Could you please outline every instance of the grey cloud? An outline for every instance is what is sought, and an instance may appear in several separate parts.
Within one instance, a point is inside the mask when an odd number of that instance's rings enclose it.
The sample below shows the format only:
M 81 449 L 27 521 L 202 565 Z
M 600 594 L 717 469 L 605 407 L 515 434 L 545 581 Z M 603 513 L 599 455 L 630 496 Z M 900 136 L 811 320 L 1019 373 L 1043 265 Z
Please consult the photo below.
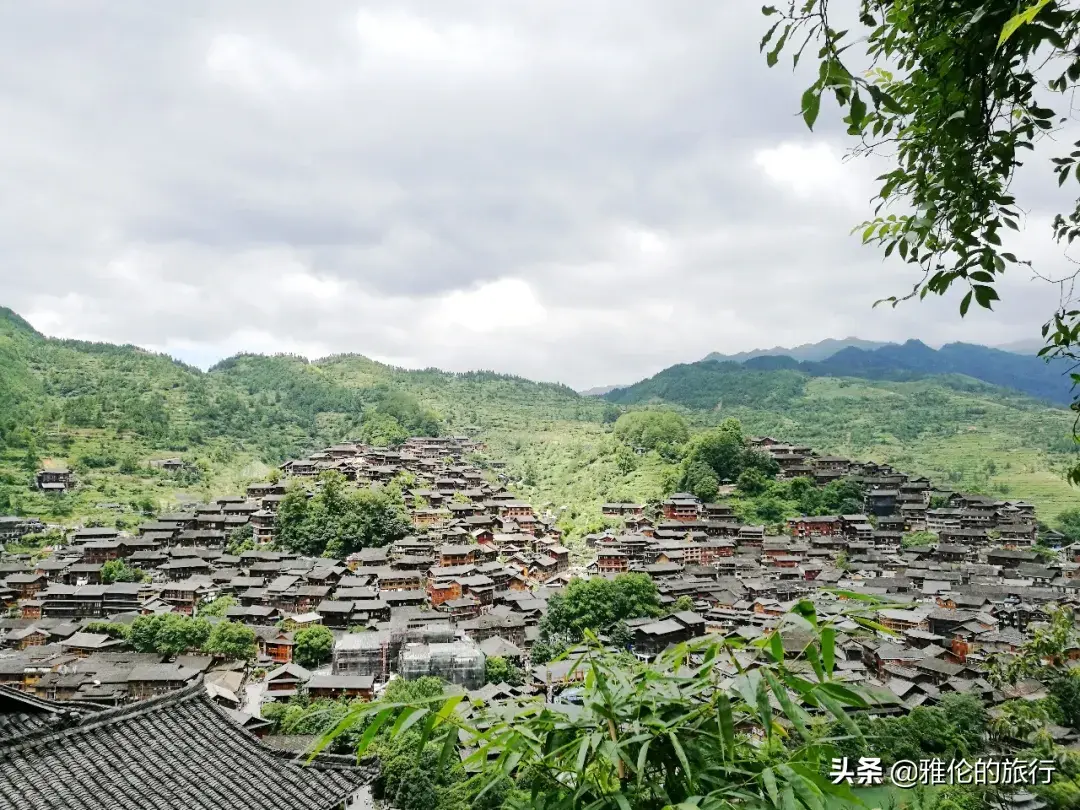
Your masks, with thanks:
M 11 3 L 0 14 L 0 166 L 7 192 L 0 196 L 1 300 L 50 333 L 145 344 L 203 362 L 242 349 L 364 353 L 388 361 L 461 370 L 483 366 L 583 386 L 630 379 L 715 351 L 847 336 L 998 341 L 1029 336 L 1053 304 L 1051 293 L 1017 278 L 999 315 L 956 319 L 953 300 L 872 311 L 873 300 L 903 290 L 911 277 L 847 235 L 872 191 L 872 166 L 850 164 L 814 181 L 813 153 L 796 149 L 785 172 L 810 179 L 809 193 L 793 193 L 789 177 L 769 178 L 756 154 L 782 144 L 842 143 L 840 126 L 825 113 L 812 137 L 794 113 L 806 74 L 766 68 L 756 46 L 766 24 L 755 5 L 687 0 L 607 0 L 510 3 L 486 0 L 296 3 L 204 0 L 169 9 L 138 3 Z

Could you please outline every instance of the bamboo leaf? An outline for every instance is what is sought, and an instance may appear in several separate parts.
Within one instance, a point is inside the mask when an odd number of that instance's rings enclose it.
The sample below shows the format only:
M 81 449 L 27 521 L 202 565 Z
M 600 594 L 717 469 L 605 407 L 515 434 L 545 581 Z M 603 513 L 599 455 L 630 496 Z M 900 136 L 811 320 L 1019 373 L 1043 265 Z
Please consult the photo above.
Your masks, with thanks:
M 779 806 L 779 793 L 776 779 L 772 768 L 767 767 L 762 772 L 762 778 L 768 795 L 774 806 Z
M 840 704 L 831 696 L 821 690 L 816 690 L 815 695 L 823 706 L 837 719 L 847 732 L 857 739 L 865 743 L 864 737 L 857 725 Z
M 576 759 L 575 768 L 576 772 L 581 773 L 584 769 L 585 764 L 590 750 L 589 738 L 583 736 L 579 745 Z
M 407 730 L 429 713 L 429 710 L 425 707 L 406 707 L 398 717 L 390 731 L 391 737 L 395 737 Z
M 784 711 L 786 716 L 796 728 L 804 739 L 809 741 L 812 737 L 804 719 L 805 712 L 792 701 L 786 690 L 773 673 L 766 671 L 766 677 L 773 692 Z
M 776 768 L 785 778 L 788 783 L 798 795 L 799 799 L 811 810 L 824 810 L 824 795 L 816 785 L 796 772 L 787 764 L 780 765 Z
M 721 730 L 721 738 L 723 742 L 725 759 L 733 761 L 735 745 L 734 738 L 734 722 L 730 700 L 726 694 L 720 693 L 716 702 L 716 708 Z
M 438 768 L 440 772 L 444 770 L 449 758 L 451 752 L 455 750 L 458 736 L 456 727 L 449 727 L 441 749 L 438 762 Z
M 784 653 L 782 640 L 778 631 L 773 631 L 770 635 L 770 651 L 773 658 L 778 664 L 784 661 Z
M 675 733 L 668 733 L 668 738 L 671 743 L 677 757 L 686 775 L 688 784 L 692 779 L 692 773 L 689 762 L 683 749 Z
M 827 625 L 821 630 L 821 647 L 823 662 L 823 666 L 826 674 L 831 677 L 834 671 L 835 655 L 835 640 L 836 632 L 834 627 Z
M 640 790 L 645 772 L 649 748 L 653 739 L 646 740 L 639 750 L 637 760 L 637 785 Z
M 388 708 L 378 713 L 364 732 L 357 746 L 357 756 L 361 755 L 367 749 L 382 726 L 390 719 L 394 712 L 394 708 Z

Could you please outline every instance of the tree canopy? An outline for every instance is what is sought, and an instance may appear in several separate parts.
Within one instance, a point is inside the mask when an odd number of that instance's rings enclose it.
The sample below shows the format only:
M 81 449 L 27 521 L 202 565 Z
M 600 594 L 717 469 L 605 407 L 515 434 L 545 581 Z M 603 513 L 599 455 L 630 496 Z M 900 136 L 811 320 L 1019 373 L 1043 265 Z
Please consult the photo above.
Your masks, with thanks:
M 250 660 L 255 658 L 257 653 L 256 635 L 251 628 L 237 622 L 224 621 L 214 625 L 203 648 L 205 652 L 229 659 L 240 660 Z
M 330 660 L 333 651 L 334 639 L 332 632 L 323 625 L 315 625 L 297 631 L 294 636 L 294 660 L 303 667 L 316 667 Z
M 683 417 L 673 411 L 667 410 L 639 410 L 626 413 L 618 417 L 614 425 L 615 436 L 628 445 L 658 452 L 662 455 L 672 457 L 677 455 L 681 447 L 689 438 L 689 429 Z
M 275 540 L 287 549 L 310 555 L 323 555 L 342 558 L 360 549 L 388 545 L 405 536 L 410 528 L 401 503 L 384 490 L 351 487 L 339 472 L 330 470 L 320 474 L 318 491 L 311 497 L 300 482 L 291 482 L 277 512 Z
M 500 656 L 488 656 L 485 663 L 485 682 L 489 684 L 499 684 L 503 683 L 513 686 L 521 686 L 524 682 L 524 674 L 520 667 Z
M 124 560 L 109 560 L 103 563 L 100 575 L 103 584 L 111 584 L 117 582 L 141 582 L 149 580 L 149 575 L 141 570 L 128 565 Z
M 860 227 L 863 242 L 881 247 L 887 257 L 894 254 L 915 270 L 912 290 L 885 300 L 892 303 L 960 289 L 960 316 L 966 315 L 972 303 L 989 310 L 999 298 L 999 279 L 1008 269 L 1025 264 L 1039 277 L 1061 284 L 1061 303 L 1043 327 L 1044 355 L 1078 359 L 1080 313 L 1072 287 L 1077 273 L 1065 251 L 1080 233 L 1080 201 L 1072 184 L 1080 181 L 1080 144 L 1061 137 L 1072 117 L 1070 99 L 1080 78 L 1080 8 L 1055 0 L 986 0 L 968 3 L 879 2 L 860 0 L 856 19 L 845 10 L 838 15 L 829 0 L 792 0 L 780 8 L 765 6 L 762 11 L 773 20 L 760 45 L 771 67 L 787 52 L 797 66 L 800 56 L 817 56 L 817 75 L 802 95 L 801 112 L 807 127 L 814 128 L 826 96 L 835 99 L 857 155 L 880 154 L 892 165 L 880 178 L 873 218 Z M 1042 166 L 1046 180 L 1058 187 L 1070 183 L 1072 204 L 1055 216 L 1048 236 L 1061 244 L 1063 255 L 1057 266 L 1034 267 L 1008 233 L 1023 229 L 1038 183 L 1015 183 L 1028 161 Z M 1080 481 L 1080 466 L 1071 475 Z
M 163 655 L 174 656 L 193 650 L 201 649 L 211 635 L 211 624 L 201 617 L 196 619 L 176 613 L 161 614 L 137 617 L 132 624 L 128 636 L 129 642 L 137 652 L 158 653 Z
M 716 428 L 695 435 L 687 447 L 683 463 L 683 470 L 679 486 L 707 500 L 715 498 L 717 485 L 724 480 L 737 480 L 744 472 L 752 470 L 760 473 L 763 477 L 775 475 L 779 468 L 771 457 L 749 446 L 741 424 L 737 419 L 727 418 Z
M 534 647 L 533 658 L 535 662 L 581 640 L 587 631 L 598 633 L 606 632 L 618 622 L 627 619 L 662 614 L 656 585 L 647 574 L 620 574 L 613 579 L 594 578 L 587 580 L 573 579 L 564 590 L 551 596 L 548 603 L 548 612 L 540 623 L 539 651 Z

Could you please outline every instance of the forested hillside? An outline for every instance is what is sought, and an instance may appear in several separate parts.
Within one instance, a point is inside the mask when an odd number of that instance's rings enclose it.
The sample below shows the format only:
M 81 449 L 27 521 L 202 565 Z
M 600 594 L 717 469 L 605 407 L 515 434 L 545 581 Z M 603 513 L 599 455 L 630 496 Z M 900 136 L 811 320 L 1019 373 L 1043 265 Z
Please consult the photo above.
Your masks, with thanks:
M 270 465 L 344 439 L 391 444 L 411 434 L 467 433 L 485 440 L 488 459 L 501 461 L 511 484 L 536 504 L 556 509 L 574 536 L 604 526 L 599 507 L 604 500 L 656 500 L 673 490 L 683 478 L 694 436 L 731 416 L 739 417 L 748 433 L 768 433 L 853 457 L 887 460 L 954 486 L 1033 499 L 1048 518 L 1078 499 L 1061 477 L 1073 451 L 1070 412 L 964 377 L 938 377 L 906 382 L 816 378 L 800 369 L 761 370 L 748 365 L 709 362 L 679 366 L 601 399 L 578 395 L 567 387 L 487 372 L 460 374 L 396 369 L 357 355 L 339 355 L 312 362 L 300 357 L 238 355 L 205 372 L 135 347 L 47 339 L 9 310 L 0 310 L 0 513 L 16 511 L 71 523 L 88 520 L 134 526 L 144 513 L 178 502 L 238 493 L 246 483 L 264 477 Z M 634 451 L 635 441 L 612 430 L 621 412 L 659 404 L 679 411 L 689 435 Z M 33 471 L 44 466 L 71 466 L 80 486 L 61 498 L 38 493 L 31 486 Z M 151 468 L 150 461 L 176 457 L 188 464 L 180 473 Z
M 140 513 L 175 502 L 238 492 L 245 483 L 265 475 L 268 466 L 347 437 L 385 445 L 412 435 L 435 435 L 452 430 L 488 434 L 494 446 L 509 453 L 509 444 L 551 431 L 573 434 L 562 422 L 592 421 L 598 429 L 606 404 L 577 396 L 570 388 L 484 372 L 457 375 L 436 371 L 401 371 L 358 356 L 337 356 L 313 363 L 301 357 L 238 355 L 205 372 L 136 347 L 46 339 L 10 310 L 0 310 L 0 513 L 15 511 L 69 520 L 137 521 Z M 75 493 L 59 498 L 38 494 L 30 487 L 34 470 L 43 467 L 72 467 L 80 484 Z M 151 468 L 150 460 L 180 457 L 189 467 L 178 474 Z
M 815 377 L 794 368 L 762 370 L 750 364 L 708 362 L 674 366 L 633 386 L 610 393 L 604 398 L 625 407 L 664 404 L 686 408 L 692 419 L 714 421 L 727 416 L 739 417 L 748 431 L 806 443 L 823 451 L 889 461 L 947 485 L 1031 499 L 1049 516 L 1079 502 L 1078 493 L 1064 481 L 1064 473 L 1076 459 L 1076 446 L 1071 437 L 1074 416 L 1067 410 L 960 375 L 941 375 L 908 382 L 876 381 Z
M 784 369 L 800 371 L 810 376 L 851 377 L 874 380 L 913 380 L 946 374 L 963 375 L 993 385 L 1010 388 L 1033 397 L 1066 405 L 1072 402 L 1072 382 L 1069 363 L 1061 361 L 1047 362 L 1033 354 L 1023 354 L 977 345 L 961 343 L 947 344 L 936 350 L 917 340 L 910 340 L 902 344 L 879 344 L 849 339 L 845 341 L 825 341 L 791 350 L 779 349 L 746 353 L 729 357 L 712 354 L 702 362 L 741 362 L 747 369 L 765 371 Z

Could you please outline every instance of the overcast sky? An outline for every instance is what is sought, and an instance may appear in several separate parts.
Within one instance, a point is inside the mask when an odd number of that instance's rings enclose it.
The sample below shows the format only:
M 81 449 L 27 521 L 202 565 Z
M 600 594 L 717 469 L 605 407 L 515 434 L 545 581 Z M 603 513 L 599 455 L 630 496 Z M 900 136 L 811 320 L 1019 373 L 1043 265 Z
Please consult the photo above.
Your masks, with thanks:
M 848 234 L 867 214 L 876 166 L 843 161 L 845 142 L 824 104 L 819 132 L 810 134 L 794 114 L 807 79 L 783 65 L 768 70 L 756 47 L 765 26 L 755 3 L 696 0 L 444 0 L 377 2 L 52 2 L 8 3 L 0 14 L 0 250 L 0 299 L 46 334 L 140 344 L 204 366 L 238 351 L 354 352 L 399 365 L 494 369 L 581 387 L 634 380 L 706 354 L 856 335 L 868 339 L 999 343 L 1033 337 L 1057 298 L 1053 289 L 1014 274 L 998 313 L 956 316 L 958 298 L 873 310 L 872 302 L 909 286 L 910 274 Z M 1051 258 L 1046 211 L 1031 211 L 1027 254 Z

